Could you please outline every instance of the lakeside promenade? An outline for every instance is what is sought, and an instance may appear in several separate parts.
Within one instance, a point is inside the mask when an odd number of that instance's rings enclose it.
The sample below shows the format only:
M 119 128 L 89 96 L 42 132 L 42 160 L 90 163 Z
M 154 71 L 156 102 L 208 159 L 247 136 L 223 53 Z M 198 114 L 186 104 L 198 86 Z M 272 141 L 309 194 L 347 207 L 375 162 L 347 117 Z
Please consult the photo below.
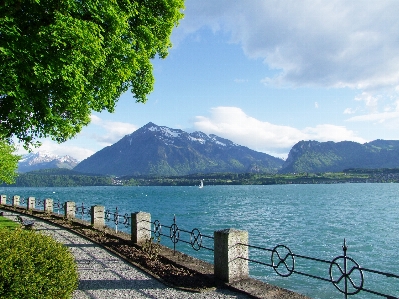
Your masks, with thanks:
M 185 299 L 189 298 L 198 299 L 206 298 L 235 299 L 244 299 L 251 298 L 244 294 L 234 292 L 227 289 L 218 289 L 201 293 L 194 293 L 168 287 L 159 281 L 104 249 L 100 246 L 67 230 L 57 226 L 52 225 L 40 220 L 31 218 L 35 221 L 35 230 L 52 237 L 59 242 L 68 247 L 74 256 L 77 264 L 79 275 L 79 284 L 78 288 L 73 295 L 73 299 L 98 299 L 121 298 L 134 298 L 140 299 L 148 298 L 155 299 L 159 298 L 166 299 L 170 298 Z M 3 211 L 5 217 L 15 220 L 18 214 L 8 211 Z M 24 215 L 24 219 L 29 219 L 28 215 Z

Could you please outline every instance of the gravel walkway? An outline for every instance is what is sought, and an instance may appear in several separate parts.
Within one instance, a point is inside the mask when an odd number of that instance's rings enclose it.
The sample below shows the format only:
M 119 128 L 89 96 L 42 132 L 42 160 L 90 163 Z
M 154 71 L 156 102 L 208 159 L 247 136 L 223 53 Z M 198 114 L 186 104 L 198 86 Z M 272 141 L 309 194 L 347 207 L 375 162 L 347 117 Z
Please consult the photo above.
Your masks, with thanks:
M 131 298 L 139 299 L 144 298 L 180 298 L 184 299 L 191 298 L 230 298 L 245 299 L 250 298 L 243 294 L 239 294 L 225 289 L 199 293 L 186 292 L 168 287 L 152 277 L 117 257 L 96 244 L 66 230 L 35 219 L 35 230 L 51 236 L 56 240 L 66 245 L 71 251 L 75 257 L 80 277 L 78 289 L 74 292 L 73 299 L 88 299 Z M 8 211 L 4 211 L 4 216 L 14 220 L 16 215 Z M 23 214 L 24 219 L 30 218 Z

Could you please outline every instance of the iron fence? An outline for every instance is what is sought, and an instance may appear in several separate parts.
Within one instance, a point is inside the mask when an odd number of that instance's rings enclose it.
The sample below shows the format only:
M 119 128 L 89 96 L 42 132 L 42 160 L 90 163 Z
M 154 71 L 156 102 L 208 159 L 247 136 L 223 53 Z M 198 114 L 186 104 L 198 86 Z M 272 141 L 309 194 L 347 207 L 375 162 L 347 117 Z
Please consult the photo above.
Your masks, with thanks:
M 119 213 L 118 208 L 116 207 L 114 212 L 109 211 L 111 210 L 106 210 L 104 214 L 104 218 L 107 222 L 111 221 L 115 224 L 115 228 L 116 234 L 118 231 L 118 226 L 120 223 L 126 228 L 131 226 L 131 215 L 130 217 L 128 213 L 123 214 Z
M 42 199 L 39 198 L 35 200 L 35 207 L 38 209 L 40 209 L 44 211 L 45 200 L 43 199 Z
M 18 206 L 21 207 L 26 208 L 28 203 L 29 197 L 26 197 L 20 196 Z M 39 198 L 35 198 L 35 208 L 40 208 L 44 209 L 44 200 L 43 200 Z M 6 196 L 6 201 L 4 202 L 8 205 L 13 205 L 14 197 L 15 196 Z
M 60 212 L 61 210 L 62 212 L 65 208 L 65 203 L 63 202 L 62 204 L 59 199 L 58 201 L 53 203 L 53 211 L 56 210 L 57 210 L 57 213 L 59 216 Z
M 335 288 L 346 297 L 357 294 L 361 291 L 390 299 L 396 299 L 397 297 L 365 287 L 365 273 L 372 273 L 380 276 L 381 279 L 387 277 L 397 279 L 399 284 L 399 275 L 370 269 L 361 267 L 355 260 L 347 255 L 348 248 L 345 239 L 342 247 L 343 255 L 340 255 L 331 260 L 326 260 L 293 253 L 290 248 L 284 245 L 278 245 L 271 249 L 247 244 L 241 244 L 239 245 L 247 246 L 249 250 L 254 249 L 269 253 L 269 262 L 261 261 L 249 258 L 240 258 L 254 263 L 270 267 L 281 277 L 287 277 L 296 274 L 323 281 L 333 284 Z M 326 276 L 321 276 L 297 270 L 296 263 L 297 259 L 320 263 L 325 265 L 325 270 Z
M 153 229 L 151 231 L 155 238 L 160 238 L 160 236 L 164 236 L 170 239 L 173 244 L 174 254 L 176 251 L 176 245 L 179 241 L 183 243 L 188 244 L 196 251 L 198 251 L 202 248 L 207 250 L 214 251 L 214 248 L 210 247 L 203 244 L 204 239 L 209 239 L 214 240 L 213 236 L 205 235 L 201 233 L 199 229 L 195 228 L 191 230 L 180 229 L 176 222 L 176 216 L 174 215 L 173 219 L 173 223 L 169 226 L 166 225 L 162 226 L 160 221 L 156 220 L 150 223 L 153 225 Z M 161 231 L 163 227 L 169 230 L 169 234 L 165 234 Z M 181 232 L 185 237 L 187 238 L 181 237 Z
M 89 218 L 90 216 L 90 207 L 85 207 L 83 201 L 81 205 L 82 206 L 76 206 L 75 209 L 75 213 L 76 217 L 78 214 L 82 220 L 85 218 Z

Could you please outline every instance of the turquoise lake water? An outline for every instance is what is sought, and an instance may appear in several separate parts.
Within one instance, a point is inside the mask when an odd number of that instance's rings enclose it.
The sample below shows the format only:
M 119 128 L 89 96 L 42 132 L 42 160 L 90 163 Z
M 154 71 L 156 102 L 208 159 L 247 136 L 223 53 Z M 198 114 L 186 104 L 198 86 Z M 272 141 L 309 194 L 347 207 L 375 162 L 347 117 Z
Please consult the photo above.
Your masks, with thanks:
M 345 238 L 347 247 L 347 255 L 364 268 L 399 274 L 399 184 L 332 184 L 325 185 L 230 186 L 180 187 L 89 187 L 67 188 L 0 188 L 0 193 L 8 196 L 17 195 L 24 197 L 33 196 L 38 199 L 53 198 L 55 202 L 75 201 L 78 206 L 103 205 L 113 213 L 117 207 L 120 214 L 142 211 L 151 213 L 152 221 L 159 220 L 163 227 L 162 234 L 170 235 L 167 226 L 172 226 L 174 214 L 179 229 L 190 231 L 196 227 L 204 236 L 213 236 L 213 231 L 228 228 L 248 230 L 250 245 L 271 249 L 280 244 L 287 246 L 295 256 L 295 271 L 329 278 L 330 264 L 312 261 L 299 257 L 299 255 L 330 261 L 343 254 L 342 246 Z M 288 277 L 281 277 L 270 267 L 250 262 L 250 276 L 304 294 L 312 298 L 345 298 L 333 284 L 294 273 Z M 388 295 L 399 297 L 399 279 L 388 278 L 383 275 L 364 273 L 364 287 Z M 203 248 L 197 252 L 184 242 L 178 242 L 176 249 L 213 263 L 213 252 Z M 250 258 L 267 263 L 271 263 L 271 252 L 249 248 Z M 383 298 L 370 294 L 361 292 L 348 298 Z M 213 248 L 213 240 L 203 236 L 203 246 Z M 161 236 L 161 242 L 170 247 L 174 247 L 168 237 Z M 180 232 L 181 239 L 190 240 L 189 234 Z M 117 229 L 130 232 L 120 224 Z M 358 280 L 354 270 L 354 284 Z M 109 227 L 115 227 L 113 223 L 109 222 Z

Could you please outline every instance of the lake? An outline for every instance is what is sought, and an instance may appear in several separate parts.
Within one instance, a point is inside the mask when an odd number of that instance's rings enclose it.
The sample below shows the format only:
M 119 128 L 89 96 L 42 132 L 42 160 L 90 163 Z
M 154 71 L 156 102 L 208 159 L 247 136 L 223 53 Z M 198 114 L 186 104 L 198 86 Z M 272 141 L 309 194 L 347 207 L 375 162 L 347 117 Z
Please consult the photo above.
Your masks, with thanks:
M 169 235 L 169 229 L 165 228 L 172 225 L 174 216 L 180 229 L 190 231 L 196 227 L 203 235 L 213 236 L 213 231 L 228 228 L 248 230 L 250 245 L 271 249 L 280 244 L 287 246 L 293 254 L 330 261 L 343 254 L 342 247 L 346 239 L 347 255 L 364 268 L 399 274 L 397 267 L 399 256 L 398 250 L 399 240 L 399 184 L 355 184 L 244 186 L 207 186 L 205 181 L 205 188 L 191 187 L 87 187 L 65 188 L 0 188 L 0 193 L 8 196 L 17 195 L 24 197 L 33 196 L 38 199 L 51 198 L 55 201 L 75 201 L 78 206 L 103 205 L 114 213 L 116 206 L 121 214 L 144 211 L 152 214 L 152 221 L 159 220 L 163 227 L 162 233 Z M 313 298 L 345 298 L 331 283 L 293 273 L 290 277 L 282 277 L 276 274 L 273 268 L 250 262 L 250 276 L 301 293 Z M 364 277 L 364 287 L 390 295 L 399 296 L 399 279 L 387 278 L 382 275 L 366 273 Z M 295 270 L 329 278 L 329 265 L 295 256 Z M 178 242 L 176 249 L 213 263 L 213 255 L 211 251 L 203 249 L 197 252 L 183 242 Z M 263 250 L 250 249 L 250 258 L 269 263 L 271 254 Z M 363 292 L 349 298 L 382 298 Z M 213 247 L 213 240 L 205 237 L 202 242 L 205 247 Z M 168 237 L 161 236 L 161 242 L 170 247 L 174 247 Z M 119 224 L 118 229 L 130 231 Z M 116 226 L 110 221 L 109 227 Z M 181 233 L 181 238 L 188 238 Z

